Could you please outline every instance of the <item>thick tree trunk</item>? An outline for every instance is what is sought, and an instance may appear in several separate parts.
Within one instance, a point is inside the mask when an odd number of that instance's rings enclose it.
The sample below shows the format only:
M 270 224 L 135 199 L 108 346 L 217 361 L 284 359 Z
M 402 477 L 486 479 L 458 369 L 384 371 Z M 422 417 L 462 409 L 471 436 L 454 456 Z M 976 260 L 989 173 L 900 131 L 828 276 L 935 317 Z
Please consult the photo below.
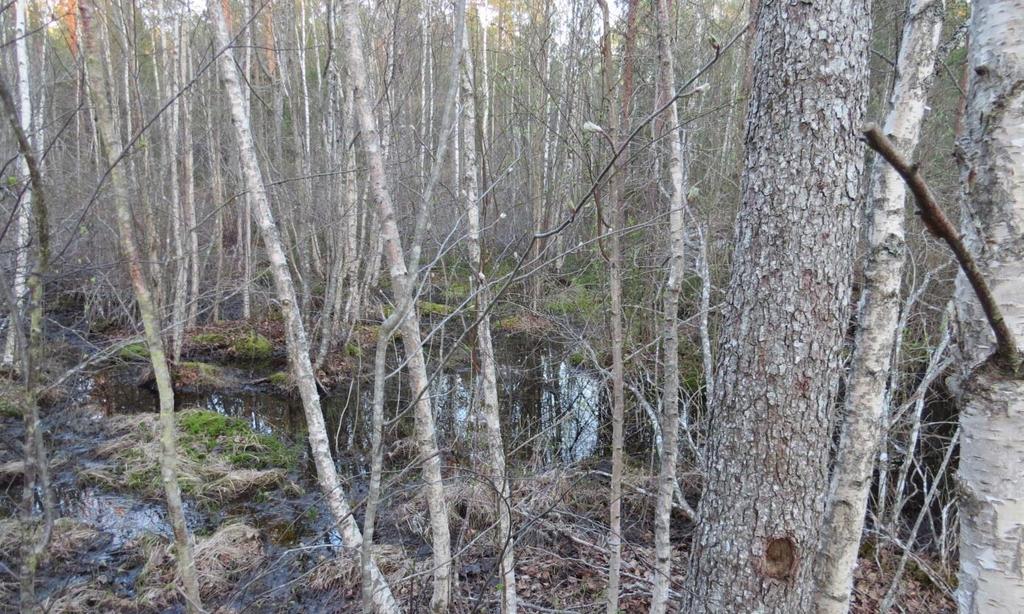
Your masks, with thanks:
M 193 555 L 191 538 L 183 511 L 177 469 L 176 428 L 174 418 L 174 396 L 158 318 L 146 279 L 134 234 L 133 222 L 128 200 L 128 186 L 122 167 L 117 163 L 122 159 L 117 147 L 118 140 L 114 123 L 115 113 L 111 96 L 111 78 L 104 67 L 100 34 L 93 29 L 93 20 L 100 20 L 93 2 L 79 2 L 83 33 L 86 44 L 86 61 L 90 68 L 91 80 L 89 84 L 95 124 L 98 132 L 98 148 L 105 167 L 109 168 L 109 173 L 120 241 L 142 321 L 148 350 L 158 390 L 159 404 L 159 428 L 161 479 L 168 510 L 168 518 L 174 534 L 178 570 L 189 612 L 203 612 Z
M 883 413 L 900 308 L 900 293 L 905 246 L 904 234 L 905 184 L 895 169 L 879 156 L 873 162 L 868 203 L 868 255 L 863 292 L 859 306 L 859 327 L 846 390 L 842 432 L 816 567 L 816 608 L 821 613 L 845 614 L 848 608 L 876 453 L 882 436 Z M 935 54 L 941 33 L 945 9 L 943 0 L 910 0 L 897 63 L 895 81 L 884 130 L 906 153 L 912 153 L 917 145 L 927 97 L 934 73 Z
M 822 1 L 767 4 L 761 8 L 746 132 L 746 160 L 732 274 L 726 297 L 704 472 L 706 481 L 689 566 L 689 588 L 683 601 L 686 613 L 749 611 L 797 613 L 813 612 L 813 565 L 824 508 L 832 419 L 839 372 L 843 365 L 843 339 L 848 317 L 863 154 L 857 139 L 865 102 L 870 14 L 866 2 Z
M 399 326 L 406 355 L 409 383 L 414 398 L 415 437 L 419 446 L 431 527 L 434 583 L 430 609 L 438 613 L 447 611 L 450 598 L 452 566 L 450 536 L 442 478 L 440 453 L 437 446 L 431 400 L 427 390 L 428 378 L 417 311 L 414 304 L 413 272 L 407 270 L 393 203 L 386 179 L 380 134 L 377 128 L 368 96 L 368 79 L 362 45 L 361 25 L 354 0 L 344 0 L 341 12 L 344 24 L 350 72 L 354 90 L 354 111 L 368 168 L 368 181 L 379 212 L 382 237 L 394 294 L 403 318 Z
M 277 226 L 273 218 L 257 159 L 248 115 L 230 47 L 230 39 L 220 3 L 215 1 L 208 4 L 215 31 L 217 47 L 224 50 L 218 61 L 238 142 L 240 157 L 255 216 L 267 253 L 284 321 L 289 360 L 302 402 L 307 424 L 308 436 L 321 488 L 347 547 L 360 548 L 362 539 L 358 526 L 345 499 L 332 457 L 309 353 L 309 347 L 298 306 L 294 287 Z M 376 566 L 372 565 L 373 603 L 379 612 L 396 612 L 398 608 L 387 582 Z
M 670 197 L 669 208 L 669 268 L 665 291 L 663 318 L 663 337 L 665 373 L 660 428 L 663 440 L 655 513 L 655 568 L 650 613 L 663 614 L 667 607 L 672 568 L 670 532 L 672 503 L 676 481 L 676 466 L 678 457 L 679 399 L 678 312 L 685 266 L 685 240 L 684 215 L 687 202 L 688 163 L 681 139 L 685 141 L 685 132 L 681 135 L 676 133 L 680 128 L 677 102 L 668 108 Z M 659 80 L 662 90 L 671 94 L 675 91 L 674 68 L 670 35 L 672 31 L 667 0 L 657 0 L 657 32 L 659 67 Z
M 1024 601 L 1024 574 L 1021 570 L 1021 543 L 1024 532 L 1024 461 L 1024 378 L 988 358 L 995 346 L 982 310 L 962 274 L 957 280 L 956 306 L 962 367 L 971 374 L 962 387 L 964 398 L 960 416 L 962 435 L 959 466 L 961 535 L 958 604 L 962 614 L 1019 612 Z M 969 58 L 971 71 L 962 155 L 962 231 L 967 248 L 974 253 L 1018 347 L 1024 342 L 1024 239 L 1024 225 L 1024 3 L 1020 0 L 983 0 L 972 3 Z

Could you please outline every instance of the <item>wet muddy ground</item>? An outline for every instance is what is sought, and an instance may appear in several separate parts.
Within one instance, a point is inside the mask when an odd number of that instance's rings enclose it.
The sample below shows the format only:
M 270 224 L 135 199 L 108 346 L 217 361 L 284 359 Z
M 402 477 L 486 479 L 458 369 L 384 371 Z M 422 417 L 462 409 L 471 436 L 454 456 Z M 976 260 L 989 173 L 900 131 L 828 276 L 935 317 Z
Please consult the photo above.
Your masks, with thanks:
M 358 554 L 344 550 L 320 497 L 306 449 L 301 405 L 278 374 L 285 368 L 280 352 L 256 361 L 242 361 L 204 346 L 183 358 L 191 370 L 180 374 L 176 395 L 182 439 L 185 474 L 186 512 L 194 534 L 204 600 L 211 611 L 297 612 L 347 612 L 359 610 Z M 38 574 L 37 589 L 52 612 L 182 611 L 182 601 L 173 589 L 174 569 L 169 547 L 170 535 L 159 487 L 145 471 L 157 402 L 143 359 L 122 355 L 68 380 L 57 401 L 42 409 L 59 519 L 50 551 Z M 564 346 L 509 337 L 499 347 L 499 375 L 513 488 L 519 594 L 527 604 L 552 610 L 601 611 L 606 569 L 607 470 L 601 463 L 607 441 L 603 386 L 596 374 L 576 366 Z M 497 594 L 491 488 L 474 472 L 478 451 L 473 382 L 468 362 L 455 360 L 433 378 L 431 388 L 443 451 L 458 580 L 454 611 L 495 612 Z M 426 512 L 409 442 L 408 394 L 397 377 L 389 383 L 386 476 L 376 542 L 379 563 L 407 611 L 425 611 L 429 601 L 429 547 Z M 638 413 L 629 425 L 630 461 L 626 478 L 623 606 L 626 611 L 645 611 L 652 563 L 652 458 L 649 423 Z M 366 421 L 370 390 L 361 356 L 349 356 L 348 378 L 338 378 L 324 395 L 324 412 L 347 495 L 361 523 L 366 485 L 368 435 Z M 22 493 L 17 475 L 1 474 L 0 491 L 0 612 L 17 608 L 18 547 L 25 535 L 16 519 Z M 0 466 L 20 459 L 21 420 L 7 412 L 0 416 Z M 925 581 L 912 578 L 907 583 L 908 598 L 924 611 L 941 611 L 950 604 Z M 863 566 L 859 606 L 868 612 L 884 579 L 883 564 Z M 681 590 L 689 523 L 677 516 L 677 590 Z M 211 416 L 230 418 L 228 430 L 206 442 L 192 425 L 210 423 Z M 270 467 L 254 450 L 282 465 Z M 238 456 L 239 443 L 254 446 Z

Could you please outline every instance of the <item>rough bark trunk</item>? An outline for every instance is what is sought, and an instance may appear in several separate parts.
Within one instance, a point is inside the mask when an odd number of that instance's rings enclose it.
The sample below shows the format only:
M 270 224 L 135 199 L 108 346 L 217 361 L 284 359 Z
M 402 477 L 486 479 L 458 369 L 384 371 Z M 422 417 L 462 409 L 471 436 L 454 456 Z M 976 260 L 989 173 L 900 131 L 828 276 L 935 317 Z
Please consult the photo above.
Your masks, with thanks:
M 115 112 L 111 96 L 111 78 L 105 69 L 99 32 L 94 31 L 92 21 L 98 18 L 96 8 L 91 2 L 80 2 L 79 7 L 86 52 L 86 61 L 90 68 L 89 88 L 98 138 L 99 154 L 109 172 L 121 249 L 124 254 L 143 325 L 146 342 L 158 390 L 159 402 L 159 428 L 161 479 L 168 510 L 168 518 L 174 534 L 178 570 L 189 612 L 203 612 L 193 555 L 191 538 L 183 511 L 177 471 L 176 429 L 174 419 L 174 396 L 158 318 L 146 279 L 134 234 L 134 228 L 128 200 L 128 187 L 122 168 L 118 163 L 122 158 L 117 148 L 118 140 L 114 123 Z
M 354 90 L 354 110 L 368 169 L 368 182 L 379 212 L 384 254 L 387 258 L 393 291 L 403 317 L 399 326 L 406 355 L 409 383 L 414 399 L 415 436 L 420 452 L 431 527 L 434 583 L 430 606 L 433 612 L 444 612 L 448 609 L 451 585 L 451 549 L 446 502 L 444 498 L 440 454 L 437 446 L 425 360 L 418 317 L 414 302 L 413 272 L 407 270 L 393 203 L 386 179 L 380 134 L 377 128 L 368 96 L 368 80 L 356 4 L 353 0 L 346 0 L 341 4 L 351 78 Z
M 706 481 L 688 572 L 690 588 L 683 600 L 685 612 L 755 611 L 797 613 L 813 611 L 813 563 L 824 509 L 832 418 L 849 304 L 863 153 L 856 138 L 865 105 L 869 30 L 868 2 L 825 0 L 812 3 L 774 3 L 761 7 L 746 131 L 746 160 L 732 274 L 726 297 L 704 472 Z
M 868 200 L 868 251 L 864 287 L 859 307 L 859 323 L 846 391 L 842 434 L 837 455 L 816 569 L 816 608 L 821 613 L 843 614 L 848 610 L 858 549 L 863 528 L 874 463 L 881 436 L 886 393 L 900 309 L 900 293 L 905 246 L 904 233 L 905 185 L 898 172 L 879 156 L 873 162 Z M 917 145 L 927 97 L 934 73 L 935 54 L 941 33 L 945 8 L 943 0 L 910 0 L 896 67 L 896 75 L 884 130 L 906 153 L 912 153 Z
M 332 457 L 309 353 L 309 347 L 298 306 L 294 287 L 277 226 L 273 218 L 257 159 L 248 115 L 230 47 L 230 39 L 220 3 L 215 1 L 208 4 L 215 31 L 217 46 L 224 50 L 218 60 L 238 141 L 240 158 L 258 226 L 266 249 L 285 325 L 286 340 L 292 372 L 301 397 L 307 424 L 308 436 L 321 488 L 347 547 L 359 548 L 363 539 L 344 495 Z M 373 603 L 379 612 L 396 612 L 398 608 L 386 579 L 372 563 Z
M 1024 525 L 1024 448 L 1019 434 L 1024 431 L 1024 379 L 988 358 L 996 346 L 981 308 L 963 274 L 957 280 L 956 307 L 959 345 L 964 372 L 972 372 L 962 387 L 964 398 L 960 416 L 962 435 L 958 477 L 961 485 L 959 603 L 960 613 L 1018 612 L 1024 601 L 1024 575 L 1021 571 L 1021 547 Z M 961 231 L 968 249 L 973 252 L 1018 346 L 1024 342 L 1024 259 L 1024 161 L 1024 3 L 1020 0 L 982 0 L 972 4 L 968 59 L 971 70 L 961 161 L 963 198 Z

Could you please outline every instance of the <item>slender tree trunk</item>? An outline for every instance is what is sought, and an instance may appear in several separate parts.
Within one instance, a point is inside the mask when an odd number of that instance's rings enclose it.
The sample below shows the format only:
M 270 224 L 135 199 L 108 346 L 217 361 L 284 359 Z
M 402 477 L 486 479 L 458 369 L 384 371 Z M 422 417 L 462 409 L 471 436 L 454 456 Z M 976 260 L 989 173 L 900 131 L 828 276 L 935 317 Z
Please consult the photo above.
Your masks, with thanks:
M 194 160 L 191 103 L 187 94 L 180 97 L 181 104 L 182 128 L 182 163 L 183 179 L 182 210 L 188 254 L 187 259 L 187 272 L 189 283 L 186 296 L 187 314 L 185 322 L 186 329 L 196 326 L 198 314 L 200 263 L 195 193 Z M 190 69 L 189 40 L 183 26 L 179 39 L 179 82 L 183 88 L 189 81 Z
M 16 304 L 9 317 L 9 330 L 3 351 L 2 362 L 5 366 L 14 363 L 15 340 L 13 334 L 14 320 L 19 318 L 25 296 L 28 271 L 29 239 L 31 219 L 32 185 L 28 180 L 29 174 L 28 164 L 24 156 L 20 156 L 17 165 L 19 177 L 24 178 L 27 182 L 16 204 L 17 212 L 15 239 L 15 260 L 13 290 Z M 26 6 L 29 0 L 15 0 L 15 60 L 17 73 L 18 119 L 21 130 L 32 140 L 32 111 L 29 72 L 29 60 L 27 46 L 27 15 Z
M 471 78 L 474 73 L 472 59 L 468 51 L 468 32 L 463 33 L 463 69 L 461 78 L 463 111 L 462 116 L 463 153 L 464 157 L 462 187 L 467 216 L 467 239 L 471 272 L 471 287 L 475 290 L 477 313 L 482 315 L 476 327 L 476 334 L 482 395 L 481 409 L 485 423 L 489 478 L 496 494 L 495 501 L 498 531 L 497 544 L 500 556 L 501 613 L 515 614 L 518 609 L 514 563 L 514 534 L 512 529 L 510 488 L 507 476 L 499 406 L 495 360 L 488 309 L 491 298 L 483 265 L 481 242 L 481 214 L 478 166 L 476 100 Z
M 12 314 L 8 338 L 18 345 L 24 391 L 23 421 L 25 429 L 23 487 L 21 518 L 26 531 L 21 548 L 20 585 L 20 607 L 22 612 L 43 612 L 35 593 L 35 574 L 51 539 L 54 520 L 55 502 L 49 478 L 49 468 L 40 420 L 37 389 L 43 354 L 43 276 L 49 268 L 49 233 L 41 170 L 32 143 L 24 126 L 24 107 L 17 108 L 7 83 L 0 75 L 0 95 L 8 122 L 15 135 L 19 151 L 29 175 L 31 202 L 21 205 L 27 208 L 31 206 L 35 230 L 35 256 L 26 280 L 28 295 L 27 309 L 29 318 L 27 335 L 18 305 L 18 298 L 2 279 L 5 298 Z M 36 535 L 34 518 L 39 493 L 42 497 L 43 525 Z
M 622 259 L 619 233 L 622 223 L 619 183 L 621 167 L 608 183 L 605 200 L 609 206 L 600 217 L 608 218 L 599 223 L 599 235 L 608 230 L 607 255 L 609 275 L 610 313 L 612 360 L 611 380 L 612 394 L 611 420 L 612 426 L 611 457 L 611 473 L 609 493 L 608 569 L 608 587 L 606 593 L 606 612 L 616 614 L 619 610 L 619 590 L 621 574 L 621 524 L 624 411 L 624 385 L 622 303 Z M 602 106 L 606 124 L 603 136 L 611 144 L 611 138 L 618 138 L 618 115 L 613 105 L 616 77 L 613 64 L 609 5 L 607 0 L 601 0 L 599 4 L 602 12 Z M 536 231 L 544 230 L 535 226 Z
M 864 108 L 870 23 L 866 1 L 819 0 L 812 3 L 773 3 L 761 7 L 746 132 L 746 159 L 731 281 L 727 292 L 705 461 L 705 491 L 698 510 L 700 521 L 693 543 L 683 610 L 689 613 L 748 611 L 799 613 L 814 611 L 813 564 L 823 518 L 833 411 L 849 309 L 863 153 L 857 139 Z
M 381 232 L 394 294 L 403 317 L 400 327 L 406 356 L 410 387 L 415 401 L 415 436 L 419 446 L 431 525 L 434 581 L 431 610 L 438 613 L 447 611 L 450 598 L 452 562 L 447 510 L 443 487 L 440 455 L 437 445 L 430 397 L 427 391 L 428 380 L 419 322 L 414 304 L 413 273 L 407 269 L 391 195 L 386 180 L 380 137 L 369 100 L 368 81 L 362 45 L 361 27 L 354 0 L 343 0 L 341 11 L 345 29 L 349 65 L 354 91 L 354 109 L 368 168 L 368 181 L 380 215 Z
M 169 519 L 174 535 L 179 576 L 186 600 L 186 607 L 189 612 L 203 612 L 193 555 L 191 538 L 183 511 L 177 469 L 176 430 L 174 416 L 174 396 L 157 315 L 143 269 L 135 238 L 132 218 L 128 200 L 128 187 L 122 168 L 118 163 L 121 158 L 114 123 L 115 112 L 111 95 L 111 76 L 106 72 L 102 58 L 101 33 L 93 28 L 93 20 L 100 21 L 93 2 L 79 2 L 86 53 L 86 61 L 90 68 L 89 90 L 99 142 L 100 155 L 109 173 L 120 241 L 143 324 L 146 342 L 158 390 L 160 411 L 159 416 L 161 481 L 165 494 Z
M 685 240 L 684 217 L 687 202 L 688 162 L 683 146 L 687 133 L 675 134 L 680 128 L 677 102 L 668 108 L 669 152 L 668 168 L 671 186 L 669 208 L 669 232 L 670 238 L 669 270 L 665 291 L 663 322 L 663 338 L 665 374 L 662 400 L 661 430 L 663 441 L 655 514 L 655 563 L 653 588 L 650 610 L 651 614 L 662 614 L 666 612 L 672 572 L 671 523 L 672 503 L 676 481 L 676 467 L 678 456 L 679 410 L 679 366 L 678 313 L 683 277 L 685 273 Z M 666 0 L 657 0 L 657 28 L 659 75 L 662 90 L 671 94 L 675 89 L 669 8 Z
M 225 50 L 218 60 L 221 75 L 227 95 L 241 159 L 256 218 L 267 253 L 285 325 L 286 340 L 292 372 L 301 397 L 307 424 L 308 436 L 321 488 L 347 547 L 360 548 L 362 541 L 361 533 L 344 496 L 331 453 L 305 333 L 288 264 L 277 226 L 274 220 L 258 163 L 248 115 L 230 45 L 230 40 L 222 7 L 218 1 L 208 5 L 215 31 L 217 47 Z M 387 581 L 375 565 L 371 565 L 373 604 L 379 612 L 396 612 L 398 608 Z
M 905 185 L 898 173 L 880 157 L 873 162 L 868 200 L 868 240 L 869 248 L 864 287 L 859 308 L 859 324 L 846 392 L 843 430 L 836 461 L 816 569 L 816 610 L 821 613 L 844 614 L 848 609 L 876 453 L 881 438 L 886 390 L 900 310 L 900 293 L 905 246 L 904 231 Z M 945 8 L 943 0 L 910 0 L 896 68 L 896 78 L 884 129 L 905 152 L 912 153 L 916 147 L 932 77 Z
M 972 373 L 962 386 L 963 401 L 960 417 L 962 436 L 958 475 L 960 486 L 960 566 L 957 598 L 961 614 L 1019 612 L 1024 601 L 1024 575 L 1021 571 L 1021 544 L 1024 533 L 1024 452 L 1024 380 L 1018 355 L 1016 371 L 989 358 L 995 344 L 982 311 L 963 275 L 958 278 L 955 300 L 962 368 Z M 1024 3 L 1020 0 L 983 0 L 972 3 L 968 59 L 971 70 L 961 161 L 963 198 L 961 231 L 968 248 L 976 257 L 1018 348 L 1024 341 L 1024 300 L 1021 283 L 1024 271 L 1024 158 Z

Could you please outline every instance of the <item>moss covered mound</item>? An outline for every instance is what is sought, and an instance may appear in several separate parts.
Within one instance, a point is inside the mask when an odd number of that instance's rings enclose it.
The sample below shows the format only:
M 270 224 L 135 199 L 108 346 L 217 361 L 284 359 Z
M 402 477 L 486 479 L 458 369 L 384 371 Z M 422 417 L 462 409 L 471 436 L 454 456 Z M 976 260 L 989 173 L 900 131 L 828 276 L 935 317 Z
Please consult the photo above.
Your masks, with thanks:
M 288 479 L 288 473 L 297 467 L 300 448 L 296 445 L 290 446 L 270 435 L 254 432 L 244 421 L 205 410 L 193 409 L 177 414 L 179 458 L 179 481 L 184 492 L 206 502 L 222 502 L 277 489 L 284 489 L 295 492 L 300 489 Z M 116 489 L 127 488 L 152 498 L 159 498 L 163 496 L 160 480 L 158 415 L 154 414 L 117 417 L 114 426 L 118 434 L 97 450 L 96 455 L 107 462 L 103 465 L 86 471 L 82 478 Z

